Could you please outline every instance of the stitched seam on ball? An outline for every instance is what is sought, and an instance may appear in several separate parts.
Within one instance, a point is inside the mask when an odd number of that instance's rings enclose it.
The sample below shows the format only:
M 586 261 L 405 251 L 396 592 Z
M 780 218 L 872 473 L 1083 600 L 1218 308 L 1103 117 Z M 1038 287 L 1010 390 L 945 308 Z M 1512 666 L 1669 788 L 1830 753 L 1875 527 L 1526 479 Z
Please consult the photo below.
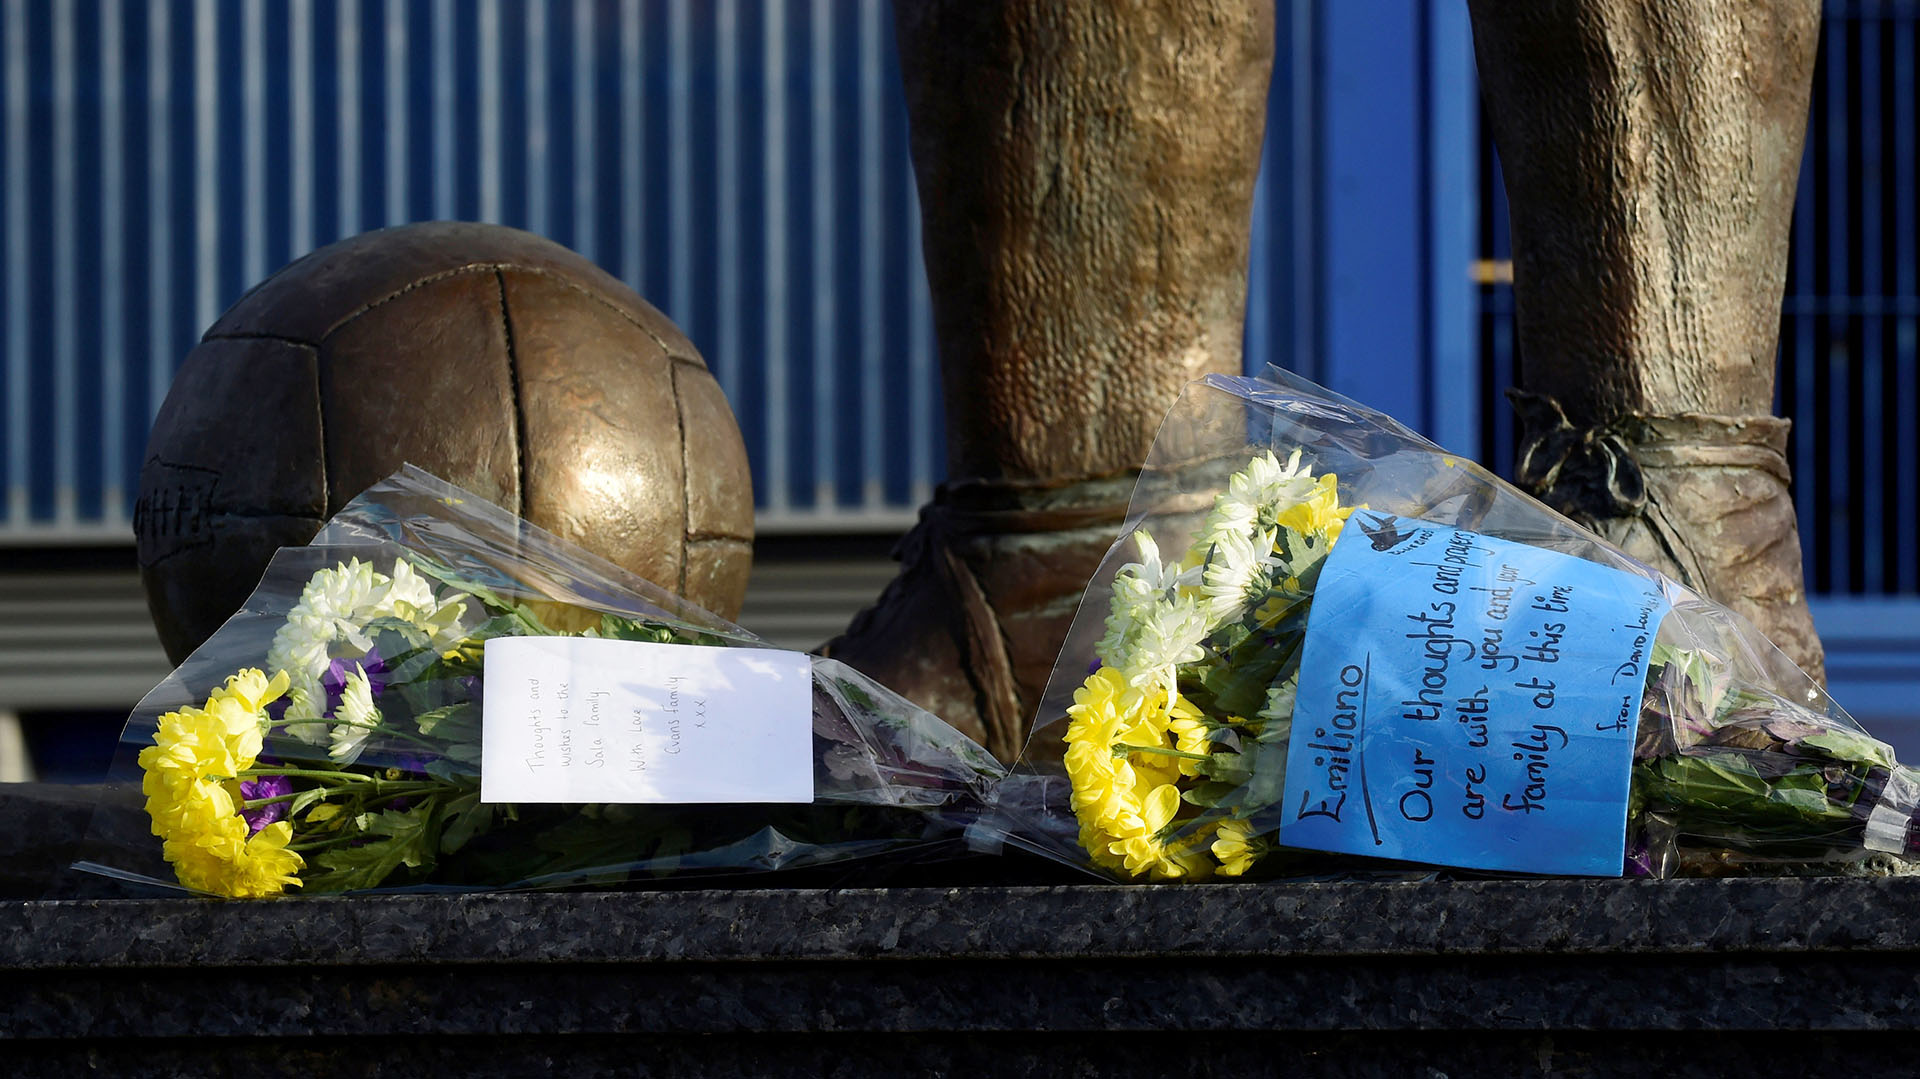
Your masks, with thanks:
M 670 385 L 675 403 L 674 415 L 680 450 L 680 459 L 682 475 L 680 528 L 684 538 L 691 523 L 691 482 L 687 444 L 686 420 L 679 404 L 681 397 L 678 383 L 679 373 L 677 367 L 670 367 Z M 678 595 L 687 595 L 688 553 L 684 541 L 681 548 Z
M 697 356 L 686 356 L 678 354 L 653 330 L 628 312 L 599 294 L 569 280 L 542 269 L 523 267 L 507 267 L 515 270 L 543 277 L 555 284 L 579 294 L 588 300 L 606 308 L 638 329 L 656 344 L 669 359 L 675 362 L 693 364 L 705 369 L 705 361 Z
M 328 326 L 312 341 L 272 334 L 240 333 L 215 335 L 209 332 L 202 340 L 239 340 L 257 338 L 280 340 L 317 348 L 342 327 L 379 306 L 392 302 L 412 292 L 447 279 L 463 275 L 491 272 L 498 275 L 499 265 L 491 263 L 473 263 L 445 270 L 420 278 L 393 292 L 353 309 Z
M 313 382 L 315 389 L 314 400 L 317 441 L 317 455 L 320 467 L 319 486 L 321 515 L 323 519 L 331 517 L 334 510 L 330 493 L 330 451 L 327 437 L 325 375 L 318 347 L 304 346 L 311 366 Z
M 541 268 L 523 266 L 512 262 L 468 263 L 420 278 L 393 292 L 378 298 L 348 312 L 321 332 L 316 341 L 267 333 L 208 334 L 202 340 L 228 340 L 265 339 L 316 347 L 345 325 L 376 308 L 395 301 L 412 292 L 457 276 L 490 272 L 499 280 L 509 270 L 541 276 L 609 310 L 641 331 L 672 360 L 706 367 L 704 360 L 696 356 L 681 356 L 647 325 L 603 296 L 572 281 Z
M 523 518 L 527 516 L 528 494 L 527 451 L 528 440 L 526 414 L 522 396 L 520 376 L 505 287 L 504 273 L 496 268 L 494 275 L 496 280 L 497 294 L 516 429 L 514 433 L 517 477 L 517 515 Z
M 208 335 L 202 339 L 202 343 L 219 342 L 266 341 L 278 343 L 311 351 L 316 350 L 321 346 L 317 343 L 286 335 L 260 332 L 243 333 L 220 335 Z

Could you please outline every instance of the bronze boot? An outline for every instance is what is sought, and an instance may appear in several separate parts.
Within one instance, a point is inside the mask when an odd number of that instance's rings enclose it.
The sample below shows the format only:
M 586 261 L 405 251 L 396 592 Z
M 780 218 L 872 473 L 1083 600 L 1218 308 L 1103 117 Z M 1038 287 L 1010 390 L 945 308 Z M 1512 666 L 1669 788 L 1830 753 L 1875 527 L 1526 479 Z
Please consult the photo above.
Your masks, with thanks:
M 894 7 L 945 394 L 950 480 L 900 547 L 901 575 L 822 653 L 844 659 L 928 707 L 1008 760 L 1017 755 L 1087 578 L 1117 535 L 1134 479 L 1166 410 L 1187 382 L 1206 373 L 1240 371 L 1251 211 L 1274 48 L 1272 0 L 1080 0 L 1042 4 L 1002 0 L 913 0 Z

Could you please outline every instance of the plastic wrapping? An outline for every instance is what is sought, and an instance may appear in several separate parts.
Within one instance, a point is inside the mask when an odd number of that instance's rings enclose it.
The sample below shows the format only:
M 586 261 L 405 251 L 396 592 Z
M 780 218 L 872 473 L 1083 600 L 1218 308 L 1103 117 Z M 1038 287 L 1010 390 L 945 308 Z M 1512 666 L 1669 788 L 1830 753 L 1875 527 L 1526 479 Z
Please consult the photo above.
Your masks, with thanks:
M 1039 710 L 1029 743 L 974 835 L 980 847 L 1004 841 L 1121 880 L 1287 877 L 1421 864 L 1500 872 L 1659 876 L 1754 871 L 1902 871 L 1914 850 L 1920 782 L 1747 621 L 1634 560 L 1470 462 L 1448 453 L 1381 414 L 1271 367 L 1261 379 L 1212 376 L 1190 386 L 1162 426 L 1131 505 L 1129 525 L 1090 584 Z
M 411 466 L 351 501 L 306 547 L 281 549 L 245 607 L 141 702 L 127 723 L 111 778 L 121 791 L 143 795 L 154 837 L 137 843 L 97 825 L 82 868 L 138 881 L 233 896 L 418 888 L 527 888 L 799 868 L 881 856 L 919 859 L 964 851 L 955 839 L 1003 769 L 987 752 L 929 713 L 837 662 L 778 651 L 735 657 L 749 668 L 794 664 L 795 760 L 772 762 L 812 790 L 811 802 L 733 801 L 692 804 L 494 804 L 482 799 L 483 728 L 498 730 L 487 706 L 489 641 L 531 636 L 621 640 L 706 648 L 769 649 L 755 636 Z M 531 719 L 498 699 L 512 687 L 496 683 L 492 693 L 511 721 L 541 724 L 526 763 L 587 771 L 605 715 L 575 687 L 572 718 Z M 677 694 L 662 699 L 650 742 L 656 776 L 662 757 L 682 749 L 680 724 L 709 718 Z

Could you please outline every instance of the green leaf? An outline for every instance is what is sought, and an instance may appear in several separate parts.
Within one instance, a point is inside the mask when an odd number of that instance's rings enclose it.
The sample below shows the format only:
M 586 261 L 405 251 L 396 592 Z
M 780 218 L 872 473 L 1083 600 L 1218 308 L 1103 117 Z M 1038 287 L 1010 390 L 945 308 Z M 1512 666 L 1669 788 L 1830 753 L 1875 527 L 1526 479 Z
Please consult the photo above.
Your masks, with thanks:
M 1711 835 L 1713 828 L 1730 827 L 1757 832 L 1778 828 L 1804 829 L 1809 823 L 1825 826 L 1849 822 L 1853 818 L 1850 804 L 1835 801 L 1828 793 L 1832 787 L 1824 769 L 1810 761 L 1770 778 L 1759 771 L 1743 753 L 1736 752 L 1673 754 L 1635 768 L 1635 798 L 1652 807 L 1679 812 L 1685 821 Z
M 1849 763 L 1873 764 L 1889 768 L 1897 765 L 1892 747 L 1865 734 L 1837 728 L 1828 728 L 1817 733 L 1799 739 L 1797 745 L 1806 746 L 1822 751 L 1836 760 Z
M 1182 798 L 1189 804 L 1204 808 L 1212 808 L 1231 798 L 1239 788 L 1238 783 L 1215 781 L 1205 781 L 1182 793 Z
M 443 854 L 453 854 L 477 835 L 485 834 L 492 827 L 498 806 L 480 802 L 478 791 L 473 791 L 454 798 L 446 807 L 445 823 L 440 836 L 439 849 Z
M 427 678 L 429 673 L 443 662 L 442 655 L 430 646 L 431 642 L 422 635 L 417 645 L 409 650 L 398 652 L 389 651 L 383 648 L 382 655 L 388 658 L 388 685 L 408 685 Z
M 308 892 L 336 892 L 377 887 L 402 866 L 417 868 L 431 864 L 435 856 L 431 840 L 434 811 L 437 799 L 431 798 L 408 810 L 391 810 L 362 814 L 353 822 L 368 839 L 363 845 L 334 848 L 316 857 L 322 872 L 304 877 L 303 884 Z
M 474 707 L 472 701 L 462 701 L 420 713 L 414 718 L 421 734 L 431 736 L 445 724 L 452 728 L 456 728 L 462 725 L 461 721 L 469 720 Z
M 473 629 L 462 640 L 460 645 L 463 649 L 470 644 L 501 637 L 526 635 L 527 626 L 521 619 L 512 614 L 503 614 L 489 619 Z
M 383 654 L 389 654 L 390 641 L 403 642 L 402 647 L 409 650 L 425 647 L 431 638 L 411 622 L 389 615 L 372 618 L 362 629 L 369 637 L 386 638 L 381 649 Z
M 1730 809 L 1765 800 L 1769 785 L 1739 754 L 1724 754 L 1715 756 L 1677 755 L 1664 757 L 1647 766 L 1657 783 L 1655 788 L 1677 804 Z
M 297 817 L 309 807 L 323 800 L 331 789 L 321 785 L 299 792 L 288 805 L 288 817 Z
M 1668 681 L 1685 710 L 1685 717 L 1701 723 L 1709 723 L 1723 711 L 1731 684 L 1731 670 L 1729 664 L 1701 651 L 1655 642 L 1649 669 L 1649 677 Z M 1660 675 L 1654 675 L 1654 669 L 1660 669 Z
M 1269 645 L 1256 635 L 1203 678 L 1203 684 L 1212 697 L 1215 708 L 1220 714 L 1252 719 L 1267 705 L 1269 687 L 1288 678 L 1297 667 L 1301 639 L 1289 636 Z
M 1208 760 L 1199 766 L 1199 772 L 1214 781 L 1240 786 L 1246 784 L 1252 777 L 1253 757 L 1237 752 L 1222 752 L 1208 755 Z
M 640 641 L 656 643 L 675 643 L 676 635 L 672 628 L 603 612 L 599 635 L 610 639 Z

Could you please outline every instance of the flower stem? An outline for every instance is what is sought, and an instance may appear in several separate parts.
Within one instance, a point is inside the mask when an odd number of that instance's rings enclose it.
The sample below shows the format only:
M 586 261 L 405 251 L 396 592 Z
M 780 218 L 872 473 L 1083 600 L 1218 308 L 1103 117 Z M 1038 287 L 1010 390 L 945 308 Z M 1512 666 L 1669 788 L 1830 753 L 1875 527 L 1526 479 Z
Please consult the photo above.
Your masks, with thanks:
M 1116 743 L 1111 748 L 1114 755 L 1121 756 L 1137 753 L 1155 754 L 1199 762 L 1206 762 L 1212 759 L 1209 755 L 1191 753 L 1164 747 L 1140 746 L 1124 743 Z
M 355 839 L 364 838 L 356 831 L 343 834 L 300 842 L 294 842 L 287 844 L 287 849 L 300 853 L 304 853 L 341 845 Z
M 287 776 L 325 780 L 343 784 L 374 782 L 373 777 L 364 774 L 327 770 L 291 768 L 280 766 L 267 766 L 244 769 L 231 778 L 236 779 L 269 776 Z
M 375 723 L 333 718 L 324 718 L 316 720 L 302 720 L 297 722 L 306 723 L 326 723 L 337 727 L 344 726 L 376 731 L 388 736 L 412 742 L 438 752 L 443 752 L 446 744 L 406 732 L 384 722 Z

